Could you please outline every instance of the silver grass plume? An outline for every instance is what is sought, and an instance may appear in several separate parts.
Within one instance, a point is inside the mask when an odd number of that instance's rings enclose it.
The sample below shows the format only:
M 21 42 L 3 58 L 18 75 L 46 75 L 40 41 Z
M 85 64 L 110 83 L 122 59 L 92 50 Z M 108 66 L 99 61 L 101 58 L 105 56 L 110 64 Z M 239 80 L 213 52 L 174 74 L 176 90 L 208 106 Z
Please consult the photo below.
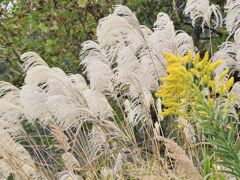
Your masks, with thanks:
M 235 57 L 236 61 L 236 64 L 235 69 L 239 71 L 240 69 L 240 50 L 239 52 L 240 44 L 240 28 L 237 30 L 236 31 L 234 35 L 234 42 L 236 50 L 236 59 Z
M 239 124 L 239 116 L 237 112 L 236 108 L 240 108 L 240 93 L 239 95 L 240 89 L 240 82 L 236 82 L 233 86 L 230 92 L 230 96 L 231 95 L 235 98 L 232 101 L 231 100 L 229 105 L 225 105 L 229 107 L 226 108 L 229 108 L 230 114 L 233 118 L 234 116 L 234 118 Z M 227 104 L 226 102 L 224 103 Z M 228 100 L 224 100 L 226 101 Z
M 93 113 L 88 109 L 85 97 L 84 98 L 83 90 L 79 91 L 78 87 L 80 86 L 76 87 L 76 82 L 72 80 L 72 75 L 70 79 L 60 68 L 50 68 L 47 66 L 41 64 L 37 64 L 31 68 L 27 70 L 26 75 L 25 81 L 26 85 L 32 85 L 26 87 L 22 89 L 21 94 L 21 98 L 25 106 L 25 110 L 33 112 L 34 108 L 39 110 L 38 117 L 42 114 L 50 112 L 51 114 L 55 116 L 56 123 L 64 129 L 69 128 L 75 125 L 80 121 L 84 121 L 88 120 L 90 116 L 93 116 Z M 26 106 L 31 104 L 34 106 L 29 109 L 28 110 Z M 44 104 L 46 105 L 41 108 L 38 107 Z M 31 61 L 37 62 L 37 60 L 35 61 L 31 59 Z M 32 92 L 30 97 L 29 92 Z M 84 83 L 81 80 L 80 83 Z M 31 115 L 31 112 L 27 113 Z M 34 101 L 38 104 L 33 103 Z M 28 58 L 26 62 L 30 59 Z
M 134 52 L 134 53 L 138 52 L 141 48 L 145 46 L 145 42 L 143 33 L 142 33 L 140 25 L 136 17 L 131 11 L 130 9 L 125 6 L 119 5 L 115 7 L 114 12 L 108 16 L 100 20 L 97 29 L 97 35 L 98 41 L 101 47 L 105 47 L 107 51 L 107 55 L 111 56 L 113 57 L 115 53 L 116 53 L 119 46 L 121 47 L 121 46 L 125 44 L 131 48 Z
M 62 158 L 64 162 L 65 166 L 69 171 L 73 173 L 73 172 L 77 170 L 79 171 L 81 167 L 80 166 L 79 162 L 78 161 L 73 154 L 69 152 L 66 152 L 62 154 Z
M 142 25 L 140 25 L 140 27 L 145 39 L 147 40 L 152 33 L 152 30 L 146 26 Z
M 231 35 L 233 34 L 239 29 L 240 25 L 240 18 L 239 20 L 240 12 L 240 2 L 237 0 L 227 0 L 227 2 L 225 6 L 225 7 L 227 14 L 225 20 L 225 22 L 227 30 L 230 34 Z
M 160 61 L 156 57 L 152 55 L 147 43 L 148 41 L 144 35 L 138 22 L 135 16 L 127 7 L 119 5 L 115 9 L 113 13 L 99 21 L 97 32 L 98 42 L 102 52 L 105 54 L 103 59 L 107 59 L 109 63 L 108 67 L 115 67 L 112 69 L 113 75 L 111 81 L 114 86 L 114 91 L 120 94 L 123 94 L 130 99 L 132 106 L 141 109 L 143 109 L 140 104 L 144 104 L 148 110 L 150 102 L 148 96 L 149 90 L 153 90 L 157 88 L 158 84 L 158 73 L 162 73 L 163 68 Z M 148 111 L 144 110 L 145 111 L 144 115 L 138 116 L 142 119 L 149 117 Z M 139 94 L 143 94 L 140 95 L 145 102 L 139 102 Z M 129 91 L 124 90 L 126 86 L 129 86 Z M 97 51 L 92 51 L 91 54 L 93 54 Z
M 115 126 L 106 120 L 113 117 L 113 111 L 106 98 L 97 90 L 89 89 L 84 79 L 81 75 L 71 75 L 67 76 L 63 71 L 57 68 L 50 68 L 41 64 L 37 64 L 26 72 L 26 84 L 21 91 L 21 99 L 27 113 L 28 117 L 42 121 L 41 118 L 48 114 L 54 120 L 49 124 L 53 132 L 54 137 L 58 142 L 60 147 L 66 150 L 70 148 L 67 142 L 61 144 L 61 141 L 57 137 L 61 128 L 61 131 L 67 130 L 72 127 L 80 127 L 84 122 L 101 120 L 109 130 L 112 137 L 120 136 L 119 135 L 120 130 Z M 98 146 L 93 145 L 99 140 L 99 136 L 90 135 L 88 136 L 82 132 L 80 136 L 81 142 L 77 140 L 81 145 L 81 153 L 86 155 L 81 155 L 82 159 L 80 164 L 85 166 L 89 159 L 96 159 L 97 153 L 102 151 L 97 150 Z M 100 130 L 96 131 L 93 128 L 92 132 L 96 132 L 99 134 Z M 35 72 L 39 77 L 34 79 Z M 76 148 L 75 146 L 71 148 Z M 87 157 L 83 156 L 87 155 Z
M 113 91 L 113 86 L 111 81 L 113 76 L 113 72 L 112 71 L 106 55 L 104 52 L 96 42 L 92 41 L 87 41 L 82 44 L 82 49 L 80 54 L 82 59 L 81 63 L 85 68 L 85 72 L 87 76 L 90 81 L 90 85 L 91 89 L 97 90 L 103 93 L 107 93 L 111 94 Z
M 55 175 L 56 180 L 82 180 L 82 178 L 80 176 L 76 175 L 71 172 L 67 171 L 62 171 L 58 173 Z
M 34 161 L 30 155 L 24 147 L 18 143 L 14 141 L 10 135 L 5 132 L 1 127 L 0 129 L 0 136 L 2 137 L 0 140 L 0 155 L 2 159 L 7 165 L 6 167 L 11 167 L 12 172 L 18 177 L 20 177 L 23 179 L 29 179 L 38 180 L 39 178 L 44 179 L 46 179 L 37 169 L 35 165 Z
M 22 60 L 23 62 L 22 66 L 25 73 L 27 71 L 31 68 L 37 65 L 42 65 L 48 67 L 48 66 L 45 62 L 37 53 L 33 52 L 29 52 L 22 54 L 20 58 L 21 58 L 21 62 Z
M 99 116 L 103 119 L 105 118 L 112 117 L 112 110 L 110 106 L 104 96 L 102 96 L 96 91 L 89 89 L 84 79 L 81 75 L 71 75 L 67 76 L 63 71 L 57 68 L 51 68 L 41 65 L 36 65 L 26 72 L 27 73 L 26 80 L 27 78 L 26 84 L 21 91 L 21 100 L 25 107 L 26 112 L 33 116 L 33 112 L 36 110 L 37 112 L 33 118 L 38 119 L 43 113 L 49 113 L 53 114 L 56 118 L 56 122 L 61 126 L 67 128 L 71 127 L 75 123 L 80 120 L 85 121 L 92 118 L 97 118 L 93 116 Z M 40 77 L 34 79 L 35 72 Z M 94 102 L 98 98 L 99 103 Z M 69 124 L 67 127 L 67 122 Z
M 175 54 L 177 53 L 176 45 L 175 32 L 173 24 L 169 17 L 166 13 L 161 12 L 157 14 L 157 19 L 154 24 L 154 32 L 150 35 L 149 40 L 151 48 L 155 51 L 155 54 L 157 54 L 159 58 L 165 66 L 165 62 L 162 56 L 163 51 L 164 52 L 167 52 Z
M 219 65 L 215 70 L 215 78 L 218 82 L 218 79 L 223 71 L 230 68 L 236 70 L 238 70 L 240 67 L 238 64 L 238 60 L 237 62 L 236 57 L 237 51 L 236 46 L 234 42 L 224 42 L 219 48 L 219 50 L 215 53 L 214 54 L 212 58 L 213 62 L 215 62 L 220 59 L 221 61 L 222 59 L 222 64 Z
M 116 6 L 114 12 L 108 16 L 100 20 L 98 25 L 97 32 L 98 42 L 100 46 L 105 53 L 111 65 L 113 65 L 121 49 L 127 47 L 141 62 L 143 57 L 144 64 L 149 66 L 152 75 L 153 75 L 156 80 L 162 72 L 161 62 L 153 56 L 147 42 L 148 42 L 146 34 L 142 31 L 148 31 L 148 34 L 150 34 L 149 29 L 145 28 L 139 24 L 135 15 L 125 6 L 120 5 Z
M 187 34 L 186 32 L 182 31 L 175 31 L 174 28 L 173 23 L 167 14 L 160 12 L 157 17 L 157 19 L 155 23 L 154 24 L 154 31 L 149 37 L 149 41 L 150 45 L 154 51 L 158 56 L 159 60 L 160 58 L 162 62 L 165 66 L 167 64 L 166 63 L 163 56 L 162 57 L 163 52 L 167 52 L 172 53 L 176 55 L 179 53 L 184 56 L 189 50 L 193 52 L 194 53 L 195 52 L 195 48 L 192 37 Z
M 192 161 L 186 154 L 184 150 L 179 146 L 173 140 L 162 137 L 158 137 L 164 144 L 165 145 L 168 152 L 168 156 L 174 159 L 175 159 L 175 166 L 174 171 L 177 171 L 175 172 L 178 176 L 182 176 L 188 179 L 193 179 L 193 178 L 198 180 L 202 179 L 202 178 L 197 169 L 194 165 Z
M 195 26 L 195 23 L 198 18 L 202 18 L 203 19 L 202 24 L 202 28 L 204 31 L 204 26 L 206 23 L 209 28 L 211 25 L 211 18 L 212 14 L 215 18 L 214 20 L 215 28 L 218 26 L 222 26 L 222 16 L 220 11 L 219 6 L 218 6 L 214 4 L 209 5 L 209 0 L 187 0 L 187 2 L 185 10 L 184 9 L 185 14 L 189 14 L 191 19 L 192 19 L 192 25 Z
M 231 100 L 230 107 L 230 111 L 233 112 L 231 113 L 236 115 L 235 117 L 234 115 L 235 119 L 238 119 L 239 121 L 239 117 L 237 113 L 235 113 L 235 107 L 240 108 L 240 93 L 239 95 L 240 89 L 240 82 L 236 82 L 233 86 L 230 93 L 234 96 L 235 99 L 232 101 Z
M 37 119 L 39 119 L 42 124 L 47 125 L 51 120 L 48 107 L 47 106 L 47 96 L 39 86 L 33 85 L 24 85 L 21 89 L 20 95 L 26 118 L 30 121 L 28 122 L 33 122 Z M 46 117 L 49 116 L 49 118 Z
M 233 0 L 227 0 L 225 7 L 227 15 L 226 14 L 225 22 L 228 33 L 229 31 L 230 36 L 234 35 L 234 40 L 233 42 L 227 41 L 223 43 L 220 47 L 218 52 L 215 53 L 213 57 L 213 61 L 215 61 L 219 59 L 223 60 L 223 62 L 216 70 L 216 77 L 217 77 L 226 69 L 230 68 L 234 70 L 235 71 L 239 71 L 240 69 L 240 54 L 238 50 L 240 46 L 240 29 L 239 27 L 240 23 L 239 18 L 238 18 L 240 13 L 239 9 L 240 5 L 239 1 Z
M 19 99 L 20 94 L 20 90 L 16 87 L 11 84 L 6 82 L 0 81 L 0 104 L 2 104 L 0 107 L 0 118 L 1 128 L 16 138 L 20 135 L 24 134 L 24 131 L 20 122 L 23 117 L 24 119 L 24 112 Z
M 143 77 L 143 73 L 141 64 L 139 62 L 132 52 L 126 47 L 121 50 L 117 59 L 116 75 L 114 78 L 115 86 L 117 90 L 121 93 L 125 94 L 128 98 L 133 109 L 135 109 L 136 108 L 138 113 L 136 117 L 139 123 L 139 121 L 143 122 L 147 120 L 150 115 L 149 114 L 149 110 L 151 102 L 151 98 L 148 97 L 149 93 L 148 93 L 151 88 L 151 82 L 155 82 L 153 81 L 147 81 L 145 80 L 148 76 Z M 124 86 L 129 86 L 129 91 L 124 90 Z
M 109 104 L 105 96 L 104 96 L 100 93 L 96 91 L 89 89 L 87 91 L 86 89 L 83 93 L 86 99 L 86 102 L 90 110 L 91 110 L 95 117 L 98 117 L 100 119 L 107 120 L 105 119 L 113 118 L 113 110 Z
M 13 171 L 11 167 L 11 165 L 10 167 L 8 163 L 7 163 L 2 159 L 0 159 L 0 180 L 5 180 L 9 177 L 12 172 L 13 174 Z
M 192 37 L 187 34 L 186 32 L 182 31 L 176 31 L 175 34 L 176 34 L 175 36 L 176 40 L 177 52 L 182 56 L 186 55 L 189 52 L 187 51 L 191 51 L 193 54 L 194 55 L 196 51 Z

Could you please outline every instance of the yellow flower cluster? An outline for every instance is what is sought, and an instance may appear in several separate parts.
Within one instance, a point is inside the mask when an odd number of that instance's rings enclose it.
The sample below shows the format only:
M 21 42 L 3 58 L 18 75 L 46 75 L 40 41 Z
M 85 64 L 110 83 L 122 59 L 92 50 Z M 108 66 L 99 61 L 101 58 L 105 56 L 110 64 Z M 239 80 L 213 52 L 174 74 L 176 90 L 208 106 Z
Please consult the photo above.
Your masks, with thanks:
M 173 114 L 185 116 L 185 112 L 184 107 L 190 103 L 195 104 L 202 96 L 201 90 L 205 88 L 211 89 L 211 92 L 215 94 L 217 93 L 222 94 L 226 93 L 231 87 L 235 79 L 231 78 L 226 82 L 228 83 L 221 82 L 219 87 L 216 87 L 216 82 L 213 77 L 213 73 L 215 68 L 219 66 L 223 61 L 219 60 L 213 63 L 209 58 L 207 51 L 201 61 L 199 52 L 193 58 L 190 50 L 186 56 L 182 57 L 180 55 L 176 56 L 170 53 L 165 53 L 165 58 L 167 62 L 167 66 L 166 70 L 169 76 L 159 79 L 164 84 L 160 86 L 160 89 L 156 93 L 156 97 L 160 97 L 163 99 L 162 103 L 165 107 L 164 111 L 160 114 L 164 115 L 168 115 Z M 219 80 L 221 81 L 225 78 L 229 71 L 224 71 Z M 212 101 L 208 96 L 208 102 Z
M 164 83 L 156 93 L 156 96 L 159 97 L 163 98 L 162 104 L 166 107 L 162 115 L 177 114 L 185 113 L 181 110 L 181 107 L 185 105 L 190 97 L 189 95 L 190 95 L 189 91 L 190 91 L 192 87 L 191 88 L 190 82 L 194 81 L 192 74 L 187 70 L 185 66 L 191 59 L 191 53 L 190 53 L 186 56 L 182 58 L 181 58 L 179 54 L 177 57 L 172 54 L 167 53 L 165 56 L 168 65 L 166 70 L 168 74 L 168 76 L 163 78 L 160 78 L 160 81 L 164 82 Z

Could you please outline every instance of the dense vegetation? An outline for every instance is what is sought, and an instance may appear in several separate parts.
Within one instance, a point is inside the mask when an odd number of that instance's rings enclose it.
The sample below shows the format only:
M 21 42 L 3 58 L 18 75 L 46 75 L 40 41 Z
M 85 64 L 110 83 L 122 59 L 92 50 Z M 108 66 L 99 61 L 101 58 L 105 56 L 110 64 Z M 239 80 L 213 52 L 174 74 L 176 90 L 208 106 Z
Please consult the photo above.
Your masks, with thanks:
M 59 1 L 53 0 L 21 0 L 17 1 L 13 0 L 3 0 L 1 4 L 0 11 L 0 79 L 9 81 L 18 86 L 22 84 L 24 78 L 22 71 L 20 57 L 22 53 L 30 51 L 37 52 L 42 56 L 49 65 L 54 66 L 58 66 L 68 73 L 78 73 L 82 71 L 79 65 L 79 52 L 81 48 L 81 43 L 89 39 L 96 40 L 96 28 L 99 19 L 109 14 L 113 10 L 113 6 L 120 3 L 127 6 L 134 11 L 140 23 L 150 28 L 152 28 L 157 16 L 158 12 L 166 12 L 173 21 L 176 29 L 185 31 L 192 36 L 196 47 L 203 51 L 209 49 L 209 45 L 208 36 L 203 32 L 199 24 L 193 28 L 191 24 L 191 19 L 184 15 L 183 11 L 185 7 L 185 0 L 177 0 L 173 1 L 165 0 L 126 0 L 122 1 L 118 0 L 72 0 L 63 0 Z M 227 34 L 223 28 L 212 29 L 213 37 L 215 40 L 213 45 L 215 50 L 226 38 Z M 223 12 L 224 0 L 213 0 L 210 2 L 219 4 Z M 206 32 L 208 28 L 205 26 Z M 200 24 L 200 22 L 195 23 Z
M 156 1 L 138 0 L 121 2 L 135 10 L 135 14 L 126 6 L 120 5 L 112 6 L 116 1 L 50 1 L 41 0 L 37 1 L 2 1 L 1 14 L 1 64 L 2 77 L 10 82 L 0 81 L 0 179 L 56 179 L 61 180 L 96 179 L 240 179 L 239 109 L 240 101 L 240 86 L 238 78 L 239 69 L 240 21 L 240 2 L 235 0 L 221 1 L 195 0 Z M 219 3 L 219 7 L 212 3 Z

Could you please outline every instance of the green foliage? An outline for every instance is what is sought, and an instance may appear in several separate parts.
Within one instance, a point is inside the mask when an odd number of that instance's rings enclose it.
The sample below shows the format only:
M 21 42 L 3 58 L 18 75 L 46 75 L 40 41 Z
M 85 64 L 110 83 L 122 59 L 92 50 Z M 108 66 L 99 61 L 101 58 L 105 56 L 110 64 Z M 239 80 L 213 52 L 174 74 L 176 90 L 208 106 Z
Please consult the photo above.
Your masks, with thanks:
M 196 27 L 194 31 L 189 21 L 183 14 L 183 8 L 186 1 L 177 1 L 174 5 L 172 1 L 164 0 L 123 0 L 125 1 L 115 0 L 111 1 L 107 0 L 63 0 L 59 1 L 51 0 L 17 0 L 3 0 L 1 4 L 0 11 L 0 78 L 9 81 L 18 86 L 22 84 L 23 78 L 21 74 L 20 60 L 19 55 L 28 51 L 33 51 L 39 53 L 50 66 L 56 66 L 61 68 L 68 73 L 75 73 L 81 71 L 79 64 L 79 52 L 83 41 L 90 39 L 96 39 L 95 34 L 98 20 L 112 11 L 113 5 L 121 3 L 126 5 L 136 13 L 140 23 L 152 27 L 159 12 L 167 12 L 175 24 L 175 28 L 184 30 L 192 35 L 197 46 L 199 46 L 201 27 Z M 217 41 L 215 41 L 214 48 L 221 44 L 225 37 L 221 31 L 216 30 L 216 37 Z M 208 49 L 208 42 L 205 46 L 200 49 Z
M 6 64 L 7 73 L 3 76 L 8 80 L 13 81 L 11 74 L 18 75 L 13 71 L 21 71 L 19 64 L 19 55 L 27 51 L 35 51 L 42 55 L 51 66 L 58 66 L 62 68 L 67 72 L 74 71 L 72 72 L 77 72 L 79 68 L 79 57 L 80 43 L 88 39 L 94 38 L 95 30 L 98 19 L 108 13 L 112 4 L 104 3 L 104 8 L 96 1 L 71 1 L 67 0 L 61 1 L 18 1 L 6 0 L 1 3 L 7 5 L 12 4 L 10 9 L 2 7 L 1 10 L 2 17 L 1 17 L 0 40 L 0 44 L 3 46 L 2 59 Z
M 238 129 L 236 125 L 236 120 L 233 118 L 220 107 L 222 106 L 217 105 L 214 107 L 210 107 L 207 103 L 203 102 L 198 104 L 202 104 L 203 105 L 201 105 L 198 110 L 207 112 L 206 115 L 197 117 L 197 121 L 200 125 L 201 132 L 203 132 L 207 142 L 211 144 L 208 149 L 211 151 L 213 157 L 214 155 L 215 157 L 213 162 L 205 155 L 204 160 L 205 158 L 204 167 L 204 174 L 208 175 L 212 174 L 211 169 L 212 163 L 216 163 L 221 169 L 221 171 L 232 175 L 236 177 L 240 177 L 240 158 L 239 153 L 240 151 L 239 140 L 236 136 L 238 133 Z

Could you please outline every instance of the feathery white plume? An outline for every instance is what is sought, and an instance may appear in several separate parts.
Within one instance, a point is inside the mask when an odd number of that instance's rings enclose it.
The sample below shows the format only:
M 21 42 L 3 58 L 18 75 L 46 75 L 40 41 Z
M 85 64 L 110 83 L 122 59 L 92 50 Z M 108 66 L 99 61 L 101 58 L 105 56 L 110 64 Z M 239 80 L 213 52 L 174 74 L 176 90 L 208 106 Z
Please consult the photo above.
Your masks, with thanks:
M 82 75 L 80 74 L 75 74 L 73 75 L 74 74 L 68 76 L 68 77 L 71 82 L 75 88 L 79 91 L 83 91 L 89 89 L 88 85 L 87 85 L 86 81 Z
M 2 159 L 0 159 L 0 180 L 5 180 L 9 178 L 7 177 L 9 177 L 12 172 L 13 174 L 13 171 L 11 167 L 12 166 L 8 166 L 10 165 L 8 164 Z
M 22 66 L 24 71 L 25 72 L 32 68 L 33 67 L 38 66 L 36 65 L 40 65 L 48 67 L 48 66 L 45 62 L 37 53 L 33 52 L 29 52 L 22 54 L 20 58 L 21 58 L 21 62 L 22 60 L 23 62 Z
M 35 85 L 27 85 L 23 86 L 20 93 L 20 97 L 24 110 L 26 118 L 31 122 L 33 122 L 37 119 L 39 119 L 43 124 L 47 124 L 49 123 L 44 121 L 49 120 L 50 120 L 50 118 L 46 119 L 47 115 L 49 115 L 48 108 L 46 103 L 47 101 L 47 97 L 46 93 L 43 92 L 43 89 Z
M 87 157 L 91 160 L 94 160 L 94 158 L 98 157 L 102 154 L 107 153 L 111 150 L 110 149 L 107 142 L 107 133 L 102 130 L 99 125 L 94 125 L 92 128 L 91 133 L 89 135 L 89 151 L 88 153 L 89 157 Z
M 161 56 L 163 52 L 167 52 L 176 54 L 177 53 L 176 44 L 175 33 L 173 23 L 170 19 L 168 15 L 162 12 L 158 13 L 156 22 L 154 24 L 154 32 L 150 35 L 149 40 L 151 49 L 153 48 L 155 52 L 155 53 L 159 58 L 159 59 L 163 61 L 162 63 L 165 64 L 165 61 L 164 61 L 162 56 Z
M 15 137 L 18 137 L 18 135 L 24 134 L 24 131 L 21 125 L 21 119 L 24 115 L 23 109 L 20 107 L 7 101 L 3 99 L 0 99 L 0 105 L 1 103 L 0 110 L 0 118 L 1 128 L 2 128 L 11 135 Z
M 1 128 L 5 129 L 9 134 L 15 137 L 19 135 L 24 133 L 24 131 L 21 125 L 20 121 L 24 116 L 24 112 L 20 103 L 19 97 L 20 95 L 19 94 L 20 90 L 16 87 L 11 84 L 6 82 L 0 81 L 0 105 L 1 103 L 0 110 L 0 120 Z
M 234 41 L 236 52 L 236 58 L 235 56 L 236 60 L 236 64 L 235 69 L 239 71 L 240 71 L 240 50 L 239 52 L 240 45 L 240 28 L 238 28 L 238 31 L 237 29 L 234 35 Z
M 14 103 L 12 104 L 18 105 L 20 104 L 19 99 L 19 94 L 20 90 L 16 87 L 13 85 L 9 83 L 4 81 L 0 81 L 0 97 L 3 98 L 9 102 Z
M 165 61 L 162 55 L 163 52 L 167 52 L 172 53 L 176 55 L 179 53 L 182 55 L 186 54 L 188 50 L 191 50 L 194 54 L 195 50 L 195 49 L 192 37 L 189 36 L 186 32 L 182 31 L 176 31 L 175 33 L 174 27 L 172 22 L 167 14 L 161 12 L 161 13 L 158 14 L 156 22 L 154 24 L 154 32 L 150 35 L 149 40 L 150 45 L 153 49 L 156 55 L 157 54 L 159 58 L 160 59 L 161 59 L 163 64 L 165 64 Z
M 134 126 L 138 124 L 140 122 L 141 122 L 145 123 L 147 120 L 147 118 L 145 114 L 144 113 L 143 107 L 139 105 L 139 102 L 137 100 L 133 101 L 125 100 L 124 103 L 125 111 L 127 114 L 127 122 Z
M 227 14 L 225 20 L 227 30 L 230 34 L 231 35 L 233 34 L 239 29 L 240 25 L 240 17 L 239 19 L 240 13 L 240 4 L 239 0 L 227 0 L 227 4 L 225 6 L 226 11 L 227 9 Z
M 176 37 L 175 35 L 176 40 L 177 52 L 180 53 L 181 56 L 183 56 L 187 54 L 189 50 L 194 54 L 195 53 L 195 49 L 192 37 L 187 34 L 186 32 L 182 31 L 176 31 Z
M 144 37 L 147 41 L 149 37 L 152 33 L 152 30 L 146 26 L 142 25 L 140 25 L 142 33 L 144 34 Z
M 203 31 L 204 30 L 204 26 L 206 23 L 208 27 L 210 27 L 211 17 L 213 14 L 215 18 L 214 23 L 215 23 L 215 27 L 220 26 L 222 26 L 222 16 L 218 6 L 213 4 L 211 5 L 209 5 L 209 0 L 187 0 L 187 2 L 185 10 L 184 9 L 185 14 L 189 14 L 191 19 L 192 19 L 192 25 L 194 26 L 196 21 L 198 18 L 202 18 L 203 19 L 202 26 Z
M 64 152 L 66 153 L 62 154 L 62 158 L 67 169 L 68 169 L 72 172 L 75 170 L 80 170 L 80 165 L 78 161 L 74 156 L 73 154 L 69 152 Z
M 231 90 L 231 92 L 236 99 L 235 100 L 234 105 L 236 105 L 239 109 L 240 107 L 240 92 L 239 94 L 240 90 L 240 82 L 236 82 L 233 86 Z
M 81 180 L 82 178 L 80 176 L 76 175 L 71 172 L 67 171 L 62 171 L 58 173 L 54 176 L 56 176 L 56 180 Z
M 92 112 L 86 107 L 82 106 L 75 98 L 75 100 L 70 97 L 62 95 L 52 95 L 54 96 L 49 96 L 47 99 L 47 104 L 50 110 L 54 115 L 56 118 L 56 123 L 64 130 L 65 130 L 72 127 L 77 125 L 78 123 L 90 120 L 89 116 L 93 116 Z
M 31 84 L 35 85 L 44 84 L 48 79 L 50 77 L 56 76 L 56 72 L 55 74 L 50 68 L 45 66 L 39 65 L 40 66 L 36 66 L 28 70 L 24 81 L 25 81 L 25 84 Z
M 220 46 L 219 51 L 218 51 L 214 54 L 212 58 L 213 62 L 216 62 L 218 60 L 222 60 L 222 64 L 219 65 L 215 70 L 215 75 L 216 79 L 218 79 L 222 72 L 227 69 L 231 68 L 236 70 L 240 69 L 240 65 L 239 67 L 237 60 L 236 62 L 236 57 L 237 51 L 235 43 L 231 42 L 225 42 Z
M 113 74 L 111 70 L 110 65 L 107 59 L 106 55 L 101 49 L 98 44 L 93 41 L 87 41 L 82 44 L 83 48 L 80 54 L 83 59 L 81 62 L 82 65 L 84 65 L 87 76 L 90 81 L 90 85 L 91 89 L 97 90 L 103 93 L 107 92 L 111 94 L 113 90 L 111 79 L 112 79 Z
M 5 138 L 0 138 L 0 155 L 3 159 L 12 169 L 14 173 L 17 177 L 21 177 L 23 179 L 29 179 L 38 180 L 39 178 L 46 179 L 45 177 L 38 172 L 33 160 L 30 155 L 23 146 L 18 143 L 14 142 L 12 138 L 3 130 L 0 127 L 0 136 Z
M 114 60 L 119 51 L 122 47 L 127 46 L 135 55 L 139 54 L 140 55 L 144 54 L 147 48 L 145 38 L 140 26 L 139 21 L 138 23 L 136 16 L 126 7 L 121 5 L 117 5 L 119 6 L 116 6 L 114 12 L 108 16 L 100 20 L 97 29 L 97 37 L 101 48 L 103 48 L 111 64 L 114 63 Z
M 101 118 L 99 119 L 104 119 L 106 120 L 111 117 L 113 117 L 113 110 L 107 100 L 105 96 L 104 96 L 98 92 L 90 89 L 83 91 L 88 107 L 94 115 L 95 116 Z

